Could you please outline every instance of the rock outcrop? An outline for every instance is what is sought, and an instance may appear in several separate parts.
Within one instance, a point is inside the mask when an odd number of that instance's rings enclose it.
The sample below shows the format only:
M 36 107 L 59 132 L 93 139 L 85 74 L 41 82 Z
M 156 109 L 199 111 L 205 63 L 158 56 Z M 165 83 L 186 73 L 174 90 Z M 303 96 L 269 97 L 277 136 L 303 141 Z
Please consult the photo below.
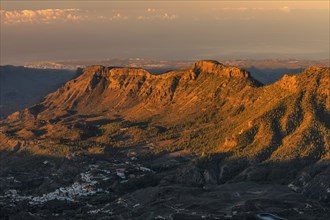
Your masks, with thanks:
M 216 61 L 208 60 L 197 61 L 193 66 L 193 71 L 196 72 L 200 73 L 201 72 L 217 74 L 221 76 L 229 77 L 246 78 L 250 77 L 250 74 L 246 71 L 236 67 L 229 67 L 222 64 Z

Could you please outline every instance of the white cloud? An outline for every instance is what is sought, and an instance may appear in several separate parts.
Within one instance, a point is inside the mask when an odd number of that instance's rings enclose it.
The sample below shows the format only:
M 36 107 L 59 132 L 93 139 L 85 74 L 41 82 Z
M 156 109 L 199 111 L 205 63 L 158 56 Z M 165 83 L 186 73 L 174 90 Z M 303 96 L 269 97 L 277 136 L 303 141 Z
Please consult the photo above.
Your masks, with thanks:
M 5 10 L 1 10 L 1 22 L 5 24 L 22 24 L 43 23 L 54 23 L 58 21 L 66 22 L 67 21 L 79 21 L 84 19 L 84 18 L 81 14 L 79 9 L 42 9 L 38 10 L 10 10 L 12 11 Z
M 163 9 L 147 8 L 146 11 L 146 15 L 141 15 L 137 16 L 137 19 L 140 20 L 173 20 L 177 18 L 178 17 L 174 14 L 169 14 L 169 13 L 164 11 Z
M 127 20 L 128 16 L 124 15 L 118 11 L 114 11 L 111 14 L 103 15 L 94 14 L 88 11 L 83 11 L 79 9 L 43 9 L 39 10 L 14 10 L 10 11 L 6 10 L 1 10 L 1 22 L 7 25 L 24 24 L 48 24 L 62 22 L 67 22 L 94 21 L 110 21 Z
M 154 8 L 149 8 L 148 7 L 147 12 L 156 12 L 158 10 Z
M 160 18 L 168 20 L 172 20 L 177 18 L 177 16 L 173 14 L 171 15 L 167 13 L 164 13 L 164 14 L 160 16 Z
M 110 17 L 109 16 L 109 20 L 126 20 L 129 18 L 126 16 L 121 14 L 121 13 L 117 13 L 115 14 Z

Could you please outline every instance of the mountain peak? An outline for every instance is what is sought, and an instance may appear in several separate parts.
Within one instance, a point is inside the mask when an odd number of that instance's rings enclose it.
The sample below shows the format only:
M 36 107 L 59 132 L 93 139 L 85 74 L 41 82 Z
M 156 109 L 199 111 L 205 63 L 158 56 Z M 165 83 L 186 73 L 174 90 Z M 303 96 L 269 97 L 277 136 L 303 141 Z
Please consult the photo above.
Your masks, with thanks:
M 217 61 L 213 60 L 201 60 L 196 62 L 195 62 L 192 67 L 194 71 L 207 72 L 213 72 L 218 71 L 225 67 L 225 66 Z
M 151 74 L 147 71 L 141 68 L 127 67 L 114 67 L 112 66 L 108 67 L 100 65 L 91 65 L 93 66 L 89 66 L 84 69 L 84 73 L 92 73 L 93 75 L 97 74 L 95 75 L 109 76 L 110 74 L 127 75 L 147 75 Z
M 311 66 L 307 68 L 306 68 L 305 72 L 329 72 L 330 68 L 330 67 L 313 66 Z
M 197 62 L 193 64 L 192 70 L 195 72 L 199 73 L 203 72 L 210 73 L 218 74 L 222 76 L 230 77 L 245 78 L 249 78 L 250 76 L 248 72 L 237 67 L 233 67 L 227 66 L 214 60 L 200 60 L 202 61 L 197 61 Z
M 298 92 L 301 90 L 317 90 L 317 89 L 324 92 L 324 94 L 329 94 L 328 85 L 329 84 L 330 68 L 328 67 L 311 66 L 300 73 L 295 75 L 289 75 L 285 74 L 279 81 L 274 84 L 278 85 L 284 89 L 287 90 L 294 92 Z

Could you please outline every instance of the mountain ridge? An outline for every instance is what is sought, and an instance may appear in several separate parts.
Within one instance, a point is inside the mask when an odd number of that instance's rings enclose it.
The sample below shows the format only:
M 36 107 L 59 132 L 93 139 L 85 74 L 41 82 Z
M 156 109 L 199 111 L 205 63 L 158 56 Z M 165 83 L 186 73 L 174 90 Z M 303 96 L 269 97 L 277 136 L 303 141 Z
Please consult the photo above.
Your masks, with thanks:
M 329 90 L 330 68 L 312 67 L 294 76 L 285 76 L 274 84 L 264 85 L 253 79 L 246 71 L 233 67 L 228 67 L 213 61 L 199 61 L 191 67 L 173 71 L 160 75 L 155 75 L 141 69 L 92 66 L 85 69 L 82 74 L 69 81 L 58 90 L 46 96 L 44 100 L 36 105 L 11 115 L 0 123 L 0 154 L 9 160 L 17 155 L 42 155 L 79 160 L 83 158 L 116 158 L 114 151 L 126 152 L 120 158 L 144 157 L 148 164 L 155 158 L 165 164 L 174 160 L 170 155 L 184 153 L 191 155 L 174 165 L 175 169 L 163 167 L 159 170 L 171 170 L 159 178 L 159 184 L 176 184 L 195 187 L 242 182 L 254 182 L 272 184 L 281 184 L 295 192 L 326 203 L 329 203 L 330 175 L 329 163 L 330 157 L 330 95 Z
M 77 87 L 72 90 L 81 90 L 76 92 L 83 96 L 85 96 L 97 86 L 98 86 L 97 90 L 102 93 L 106 90 L 118 89 L 123 90 L 127 90 L 125 96 L 152 97 L 154 102 L 162 103 L 171 101 L 174 97 L 175 90 L 180 83 L 187 87 L 190 82 L 196 81 L 197 77 L 205 75 L 204 74 L 205 63 L 203 60 L 204 64 L 198 63 L 195 64 L 192 69 L 174 71 L 158 75 L 151 74 L 143 69 L 133 68 L 122 68 L 98 66 L 92 66 L 85 69 L 84 73 L 74 80 L 69 82 L 59 90 L 58 95 L 63 95 L 64 91 L 69 89 L 71 87 Z M 239 77 L 234 76 L 234 78 L 243 79 L 249 83 L 247 84 L 252 86 L 260 84 L 247 74 L 247 72 L 233 67 L 227 67 L 218 63 L 217 62 L 216 67 L 221 66 L 221 68 L 223 75 L 215 73 L 214 77 L 223 77 L 231 79 L 230 75 L 233 70 L 235 76 L 235 74 L 243 73 L 237 76 Z M 69 93 L 66 98 L 60 98 L 68 103 L 72 102 L 64 107 L 70 109 L 75 106 L 72 100 L 75 96 Z M 205 79 L 200 81 L 206 81 L 210 76 L 204 76 Z M 153 87 L 148 84 L 154 83 Z M 203 68 L 196 70 L 196 67 Z M 75 85 L 77 81 L 80 85 Z M 49 96 L 55 95 L 54 93 Z M 160 100 L 155 100 L 156 98 Z
M 229 67 L 215 61 L 198 61 L 192 67 L 169 72 L 159 75 L 155 75 L 139 68 L 104 67 L 99 65 L 87 67 L 82 74 L 71 80 L 58 90 L 50 94 L 40 103 L 21 112 L 14 113 L 6 120 L 17 127 L 18 131 L 14 133 L 14 137 L 23 138 L 29 137 L 46 139 L 51 137 L 57 139 L 79 140 L 86 131 L 79 124 L 86 124 L 83 119 L 84 115 L 93 115 L 100 120 L 122 120 L 148 122 L 152 127 L 163 126 L 174 137 L 176 131 L 179 138 L 169 138 L 175 149 L 190 148 L 191 150 L 217 152 L 234 152 L 235 157 L 260 158 L 256 161 L 284 159 L 283 155 L 292 158 L 302 156 L 300 148 L 294 147 L 291 139 L 303 145 L 310 142 L 308 135 L 318 133 L 324 140 L 320 142 L 313 140 L 306 156 L 310 157 L 317 154 L 316 158 L 326 157 L 324 153 L 320 153 L 312 146 L 321 142 L 328 153 L 328 145 L 329 121 L 327 117 L 330 111 L 329 87 L 329 68 L 311 67 L 299 74 L 292 76 L 285 76 L 279 81 L 274 84 L 264 86 L 250 76 L 248 72 L 235 67 Z M 99 134 L 91 134 L 90 139 L 97 143 L 103 138 L 107 139 L 107 129 L 98 129 L 92 126 L 88 132 L 99 130 Z M 306 136 L 308 142 L 298 139 Z M 43 130 L 40 135 L 33 130 Z M 140 136 L 132 134 L 128 131 L 128 136 Z M 142 128 L 138 128 L 139 132 L 145 133 Z M 100 123 L 101 128 L 107 125 Z M 157 135 L 151 138 L 157 140 Z M 108 144 L 103 139 L 101 143 Z M 300 152 L 298 156 L 295 151 Z

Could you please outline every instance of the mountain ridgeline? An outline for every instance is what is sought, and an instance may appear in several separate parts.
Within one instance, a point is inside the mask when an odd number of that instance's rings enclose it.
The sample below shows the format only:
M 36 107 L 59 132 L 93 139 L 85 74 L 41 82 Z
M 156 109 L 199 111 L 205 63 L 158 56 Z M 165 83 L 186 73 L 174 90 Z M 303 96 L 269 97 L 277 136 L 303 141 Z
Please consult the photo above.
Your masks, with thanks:
M 328 219 L 330 198 L 330 68 L 311 67 L 298 74 L 290 76 L 286 75 L 274 84 L 264 85 L 256 80 L 246 70 L 207 60 L 197 62 L 190 67 L 159 74 L 152 74 L 143 69 L 99 66 L 88 66 L 84 71 L 44 98 L 40 103 L 10 115 L 0 123 L 0 204 L 0 217 L 21 219 L 27 216 L 42 219 L 57 216 L 64 219 L 97 218 L 126 219 L 206 219 L 256 219 L 260 219 L 261 211 L 292 219 Z
M 19 138 L 45 138 L 49 137 L 76 140 L 81 139 L 81 130 L 71 129 L 71 125 L 81 121 L 80 116 L 86 116 L 90 119 L 85 121 L 93 126 L 93 116 L 103 125 L 104 121 L 118 119 L 139 122 L 148 122 L 148 127 L 163 127 L 168 131 L 175 129 L 180 137 L 175 140 L 176 145 L 184 144 L 188 148 L 204 151 L 227 152 L 234 152 L 240 156 L 249 157 L 256 157 L 262 160 L 292 158 L 300 157 L 319 158 L 327 157 L 329 150 L 329 114 L 330 110 L 329 87 L 329 68 L 311 67 L 304 72 L 293 76 L 286 76 L 273 85 L 265 86 L 252 78 L 248 72 L 238 68 L 225 66 L 215 61 L 199 61 L 191 68 L 170 72 L 160 75 L 154 75 L 142 69 L 123 68 L 96 66 L 87 67 L 81 75 L 67 83 L 61 88 L 47 96 L 41 103 L 23 111 L 12 114 L 8 119 L 19 130 L 13 135 Z M 100 132 L 97 136 L 89 135 L 90 140 L 98 142 L 99 137 L 108 134 Z M 58 129 L 68 130 L 68 134 L 51 132 Z M 42 135 L 31 130 L 43 130 Z M 206 139 L 198 144 L 200 138 Z
M 226 66 L 215 61 L 198 61 L 192 67 L 173 71 L 158 75 L 154 75 L 142 69 L 132 68 L 93 66 L 87 67 L 82 74 L 69 81 L 59 89 L 45 97 L 43 101 L 34 106 L 13 114 L 1 123 L 2 149 L 12 149 L 20 142 L 20 149 L 35 153 L 65 155 L 72 153 L 98 152 L 106 153 L 108 148 L 123 148 L 151 144 L 154 153 L 169 152 L 185 150 L 202 155 L 199 164 L 209 171 L 214 181 L 221 183 L 237 180 L 274 180 L 286 182 L 291 181 L 304 169 L 329 163 L 330 153 L 330 68 L 311 67 L 296 75 L 284 77 L 276 83 L 269 85 L 263 85 L 250 76 L 249 72 L 236 67 Z M 316 176 L 323 172 L 330 173 L 327 165 L 317 172 L 310 175 L 309 179 L 299 185 L 306 186 L 308 181 L 315 181 Z M 218 161 L 211 169 L 210 161 Z M 321 193 L 327 190 L 326 184 Z

